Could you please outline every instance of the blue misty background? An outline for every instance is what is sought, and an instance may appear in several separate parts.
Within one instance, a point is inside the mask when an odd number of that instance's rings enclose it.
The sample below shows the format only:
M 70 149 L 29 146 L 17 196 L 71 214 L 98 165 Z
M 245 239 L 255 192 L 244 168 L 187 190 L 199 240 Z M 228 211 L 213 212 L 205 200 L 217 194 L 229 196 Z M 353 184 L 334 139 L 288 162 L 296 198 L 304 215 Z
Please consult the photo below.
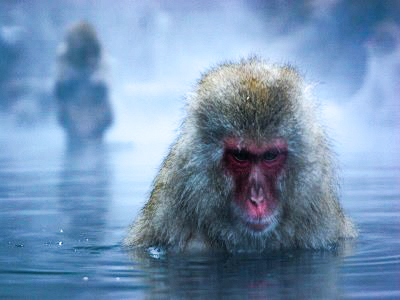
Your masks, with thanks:
M 108 68 L 108 76 L 115 121 L 106 141 L 134 143 L 138 152 L 140 148 L 143 161 L 158 162 L 172 138 L 183 114 L 184 95 L 189 92 L 200 74 L 216 63 L 255 54 L 279 63 L 290 63 L 298 67 L 308 80 L 315 84 L 314 92 L 322 104 L 323 118 L 338 140 L 339 145 L 357 147 L 363 134 L 357 131 L 348 136 L 348 129 L 353 127 L 353 113 L 346 115 L 353 107 L 347 103 L 356 102 L 356 115 L 364 114 L 356 130 L 365 129 L 364 123 L 396 123 L 399 106 L 397 99 L 400 55 L 399 2 L 395 1 L 344 1 L 340 0 L 278 1 L 123 1 L 42 1 L 1 1 L 0 6 L 0 104 L 2 133 L 0 139 L 23 132 L 34 130 L 38 137 L 33 143 L 41 143 L 39 136 L 45 136 L 55 143 L 63 143 L 63 133 L 55 121 L 55 101 L 53 95 L 57 49 L 64 38 L 66 29 L 75 21 L 86 20 L 95 26 L 104 49 Z M 369 63 L 375 60 L 378 67 L 369 71 Z
M 32 0 L 28 1 L 0 1 L 0 298 L 76 299 L 145 298 L 222 298 L 235 299 L 258 298 L 298 299 L 379 298 L 399 298 L 400 244 L 399 238 L 399 174 L 400 1 L 317 0 L 299 1 L 282 0 L 266 1 L 226 0 L 222 1 L 162 0 L 135 1 L 121 0 Z M 361 231 L 355 246 L 341 253 L 316 253 L 292 254 L 263 258 L 188 258 L 177 257 L 164 260 L 141 261 L 130 257 L 120 245 L 128 227 L 147 198 L 152 180 L 177 131 L 184 112 L 185 95 L 190 92 L 202 72 L 221 61 L 237 59 L 255 54 L 274 62 L 295 64 L 311 84 L 321 109 L 321 118 L 330 134 L 341 165 L 341 202 Z M 56 58 L 67 29 L 74 23 L 85 19 L 95 27 L 105 54 L 106 74 L 115 121 L 106 134 L 103 148 L 73 153 L 66 151 L 65 134 L 56 121 L 56 103 L 53 92 L 56 76 Z

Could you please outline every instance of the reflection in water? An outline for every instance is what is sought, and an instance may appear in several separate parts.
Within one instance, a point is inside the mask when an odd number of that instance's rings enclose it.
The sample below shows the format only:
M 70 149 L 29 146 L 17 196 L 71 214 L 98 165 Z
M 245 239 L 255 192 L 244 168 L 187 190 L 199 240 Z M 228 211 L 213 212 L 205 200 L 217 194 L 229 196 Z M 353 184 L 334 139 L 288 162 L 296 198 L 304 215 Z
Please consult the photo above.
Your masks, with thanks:
M 93 240 L 97 242 L 103 239 L 105 225 L 110 198 L 109 188 L 110 172 L 108 166 L 107 154 L 104 148 L 96 145 L 92 147 L 88 147 L 72 150 L 68 150 L 65 154 L 64 162 L 60 177 L 59 192 L 59 199 L 63 218 L 66 226 L 62 229 L 65 235 L 74 240 L 84 241 Z
M 140 260 L 142 270 L 148 275 L 145 280 L 146 285 L 150 287 L 149 298 L 188 299 L 201 295 L 202 297 L 236 299 L 269 299 L 269 297 L 287 299 L 336 299 L 341 296 L 342 292 L 338 285 L 339 272 L 345 255 L 350 255 L 352 251 L 352 246 L 350 242 L 342 247 L 332 251 L 287 251 L 283 253 L 272 253 L 267 256 L 259 255 L 239 255 L 232 256 L 221 254 L 210 256 L 169 256 L 156 259 L 135 257 L 136 264 Z

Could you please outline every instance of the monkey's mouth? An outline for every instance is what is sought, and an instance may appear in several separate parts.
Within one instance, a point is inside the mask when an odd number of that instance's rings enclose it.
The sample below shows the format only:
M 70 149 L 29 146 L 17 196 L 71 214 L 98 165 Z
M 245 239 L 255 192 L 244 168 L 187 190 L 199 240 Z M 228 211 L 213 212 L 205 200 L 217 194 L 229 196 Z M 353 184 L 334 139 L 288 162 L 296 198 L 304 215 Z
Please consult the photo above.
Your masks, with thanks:
M 250 214 L 240 206 L 235 205 L 234 212 L 238 218 L 241 224 L 245 225 L 246 228 L 253 232 L 260 233 L 272 229 L 276 225 L 279 213 L 277 207 L 273 211 L 269 211 L 268 214 L 261 216 L 254 216 Z
M 265 218 L 255 220 L 247 217 L 246 219 L 242 218 L 241 221 L 245 224 L 247 228 L 255 232 L 262 232 L 271 228 L 276 224 L 276 218 L 277 214 L 275 212 L 274 214 Z
M 270 224 L 269 222 L 265 223 L 258 223 L 246 222 L 245 225 L 251 229 L 256 232 L 260 232 L 265 230 Z

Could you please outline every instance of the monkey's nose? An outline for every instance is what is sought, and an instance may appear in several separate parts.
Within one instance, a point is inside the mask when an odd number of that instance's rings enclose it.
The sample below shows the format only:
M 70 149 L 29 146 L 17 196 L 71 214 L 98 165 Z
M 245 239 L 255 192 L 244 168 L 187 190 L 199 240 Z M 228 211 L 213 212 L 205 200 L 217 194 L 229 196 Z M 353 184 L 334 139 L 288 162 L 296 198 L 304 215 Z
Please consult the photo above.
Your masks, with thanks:
M 250 194 L 250 199 L 253 204 L 258 205 L 262 203 L 265 199 L 264 195 L 263 190 L 260 186 L 255 187 L 254 185 L 251 189 Z

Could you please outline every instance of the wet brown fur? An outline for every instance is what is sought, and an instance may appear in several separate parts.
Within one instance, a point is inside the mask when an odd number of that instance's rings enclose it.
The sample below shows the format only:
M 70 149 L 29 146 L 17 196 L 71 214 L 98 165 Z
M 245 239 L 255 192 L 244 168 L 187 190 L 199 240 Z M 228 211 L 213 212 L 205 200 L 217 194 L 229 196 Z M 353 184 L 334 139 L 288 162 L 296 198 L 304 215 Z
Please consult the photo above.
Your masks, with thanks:
M 295 69 L 289 66 L 278 66 L 267 63 L 257 58 L 249 58 L 236 63 L 221 64 L 202 76 L 192 94 L 188 97 L 187 112 L 177 139 L 173 144 L 154 182 L 150 198 L 131 227 L 124 243 L 129 246 L 142 247 L 156 246 L 176 251 L 199 249 L 221 249 L 229 251 L 260 251 L 283 248 L 326 248 L 342 239 L 356 237 L 356 231 L 352 223 L 344 214 L 338 200 L 337 178 L 328 140 L 322 127 L 317 120 L 315 105 L 309 92 L 309 88 Z M 282 207 L 276 227 L 264 233 L 251 232 L 236 220 L 231 210 L 233 194 L 233 180 L 224 171 L 222 163 L 223 141 L 227 136 L 250 139 L 258 143 L 281 136 L 288 141 L 288 156 L 284 171 L 278 180 L 278 197 Z

